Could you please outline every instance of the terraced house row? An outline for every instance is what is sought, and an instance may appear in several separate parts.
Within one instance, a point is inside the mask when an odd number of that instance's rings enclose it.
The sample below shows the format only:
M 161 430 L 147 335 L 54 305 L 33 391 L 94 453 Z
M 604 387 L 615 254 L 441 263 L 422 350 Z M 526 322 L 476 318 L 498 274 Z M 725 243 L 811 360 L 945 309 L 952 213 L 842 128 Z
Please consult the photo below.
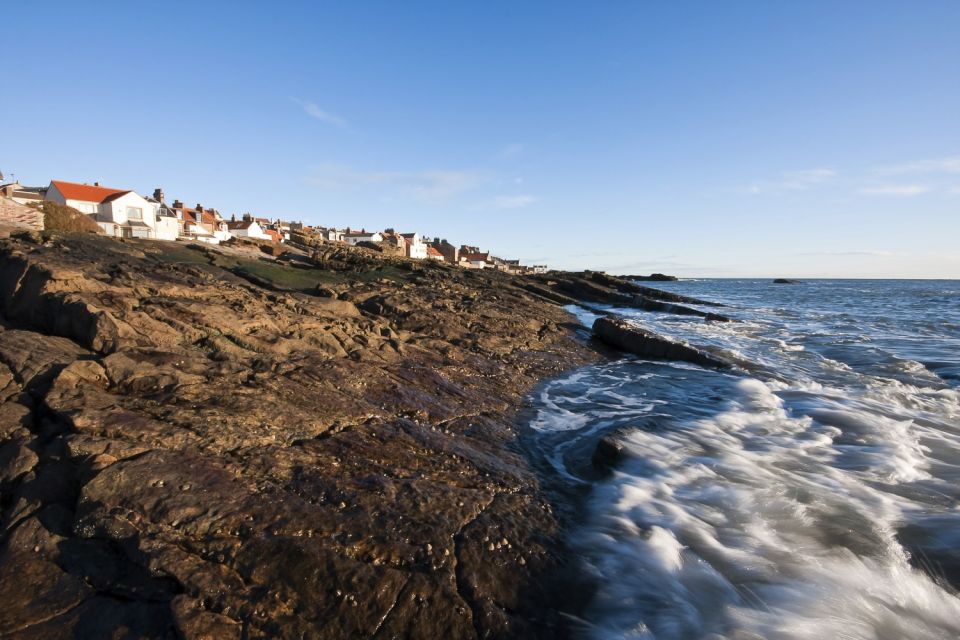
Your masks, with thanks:
M 0 185 L 0 198 L 9 203 L 30 206 L 49 201 L 72 208 L 94 220 L 102 233 L 111 237 L 151 239 L 170 241 L 181 239 L 212 244 L 217 244 L 236 238 L 282 243 L 290 240 L 292 232 L 308 234 L 328 242 L 358 246 L 413 259 L 442 261 L 469 269 L 491 268 L 513 273 L 543 273 L 548 269 L 543 265 L 529 267 L 520 264 L 519 260 L 504 260 L 474 246 L 462 245 L 458 248 L 444 239 L 436 237 L 432 241 L 418 233 L 399 233 L 392 229 L 373 231 L 309 226 L 302 223 L 254 216 L 247 213 L 225 219 L 218 210 L 198 204 L 191 208 L 178 200 L 168 204 L 162 189 L 158 188 L 147 198 L 132 190 L 106 187 L 97 182 L 90 184 L 53 180 L 45 187 L 28 187 L 15 182 Z

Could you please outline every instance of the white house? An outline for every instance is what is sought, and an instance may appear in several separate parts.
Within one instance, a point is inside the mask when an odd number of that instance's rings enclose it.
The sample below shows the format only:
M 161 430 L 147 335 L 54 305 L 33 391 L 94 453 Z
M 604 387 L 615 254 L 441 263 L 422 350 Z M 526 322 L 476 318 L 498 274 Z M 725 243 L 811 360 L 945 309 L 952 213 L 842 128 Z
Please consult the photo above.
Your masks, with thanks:
M 156 230 L 158 207 L 132 190 L 109 196 L 100 203 L 100 210 L 97 216 L 97 222 L 107 235 L 119 237 L 148 238 L 156 238 Z
M 343 240 L 352 246 L 362 242 L 379 242 L 383 241 L 383 235 L 378 232 L 367 232 L 363 230 L 359 232 L 351 232 L 343 234 Z
M 255 219 L 248 219 L 250 220 L 232 221 L 227 222 L 227 226 L 228 230 L 233 236 L 258 239 L 272 241 L 272 237 L 264 231 L 259 222 Z
M 406 243 L 405 252 L 407 257 L 415 259 L 426 259 L 428 256 L 427 245 L 422 236 L 417 233 L 405 233 L 401 235 Z
M 46 193 L 45 199 L 72 207 L 91 216 L 97 223 L 105 234 L 116 237 L 157 238 L 157 222 L 159 205 L 146 199 L 133 191 L 102 187 L 97 183 L 90 185 L 60 181 L 51 181 Z

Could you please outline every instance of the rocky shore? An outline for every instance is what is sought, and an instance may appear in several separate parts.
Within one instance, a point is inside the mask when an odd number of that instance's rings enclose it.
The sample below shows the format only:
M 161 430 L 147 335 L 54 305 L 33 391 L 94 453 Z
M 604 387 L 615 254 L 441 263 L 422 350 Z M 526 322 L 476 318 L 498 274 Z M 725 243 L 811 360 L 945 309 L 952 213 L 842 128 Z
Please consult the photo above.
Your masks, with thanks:
M 443 638 L 550 636 L 558 621 L 543 604 L 548 574 L 556 569 L 556 521 L 534 475 L 514 445 L 513 411 L 534 382 L 597 357 L 568 327 L 569 314 L 519 287 L 511 276 L 380 258 L 347 249 L 272 257 L 261 253 L 86 236 L 43 237 L 29 232 L 0 245 L 0 389 L 3 413 L 0 452 L 0 636 L 8 638 L 112 637 L 285 638 L 406 637 Z
M 0 637 L 259 638 L 460 638 L 557 637 L 565 633 L 555 603 L 558 572 L 563 571 L 558 518 L 517 442 L 515 416 L 524 396 L 539 380 L 602 357 L 560 304 L 601 303 L 714 316 L 685 306 L 708 304 L 590 271 L 525 278 L 372 254 L 365 250 L 319 244 L 292 249 L 248 245 L 231 248 L 110 239 L 91 235 L 23 232 L 0 242 L 0 593 Z

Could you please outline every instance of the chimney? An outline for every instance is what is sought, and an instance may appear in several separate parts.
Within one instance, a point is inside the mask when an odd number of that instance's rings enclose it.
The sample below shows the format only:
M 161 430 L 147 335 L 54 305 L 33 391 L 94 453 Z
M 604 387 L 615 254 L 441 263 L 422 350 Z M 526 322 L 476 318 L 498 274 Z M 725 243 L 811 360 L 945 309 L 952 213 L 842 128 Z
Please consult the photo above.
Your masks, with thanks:
M 175 209 L 182 209 L 183 207 L 183 203 L 177 199 L 173 203 L 172 207 Z
M 153 197 L 154 199 L 161 203 L 164 203 L 164 194 L 162 188 L 157 188 L 154 190 Z
M 198 203 L 197 203 L 196 207 L 195 207 L 198 212 L 202 212 L 203 210 L 202 204 Z
M 94 184 L 94 186 L 99 187 L 100 185 L 99 181 L 95 181 Z

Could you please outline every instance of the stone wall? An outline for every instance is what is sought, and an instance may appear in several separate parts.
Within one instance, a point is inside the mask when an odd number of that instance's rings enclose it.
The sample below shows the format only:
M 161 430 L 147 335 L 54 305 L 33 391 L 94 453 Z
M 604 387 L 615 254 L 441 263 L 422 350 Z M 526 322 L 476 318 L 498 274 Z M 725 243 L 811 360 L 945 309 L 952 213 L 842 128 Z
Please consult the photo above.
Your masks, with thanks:
M 11 199 L 0 196 L 0 226 L 4 226 L 42 230 L 44 229 L 43 218 L 43 214 L 39 210 L 18 203 Z

